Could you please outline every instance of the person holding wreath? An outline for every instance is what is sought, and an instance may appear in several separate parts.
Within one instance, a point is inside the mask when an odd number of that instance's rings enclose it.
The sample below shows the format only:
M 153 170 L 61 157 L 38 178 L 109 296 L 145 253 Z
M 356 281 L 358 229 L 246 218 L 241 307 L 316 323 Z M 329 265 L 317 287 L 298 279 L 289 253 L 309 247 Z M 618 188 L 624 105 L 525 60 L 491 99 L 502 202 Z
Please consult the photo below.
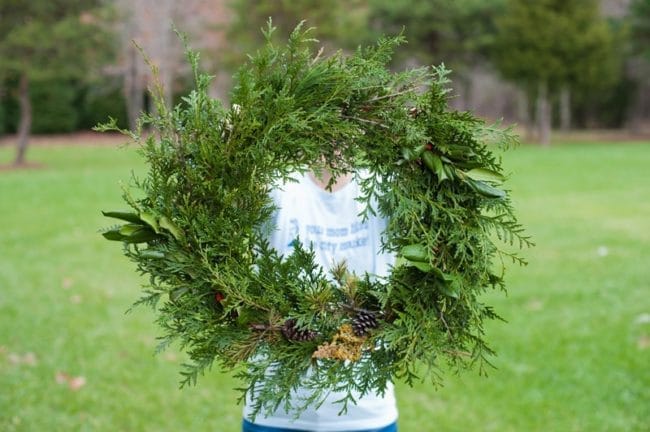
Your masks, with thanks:
M 448 108 L 449 72 L 443 65 L 393 72 L 388 65 L 404 37 L 382 38 L 376 44 L 345 55 L 322 56 L 309 48 L 315 40 L 299 24 L 284 47 L 273 43 L 271 22 L 264 34 L 268 42 L 237 73 L 229 110 L 208 95 L 211 77 L 198 71 L 198 53 L 188 52 L 197 88 L 174 109 L 166 109 L 161 86 L 152 92 L 159 113 L 141 120 L 156 133 L 122 131 L 113 120 L 97 130 L 123 132 L 139 143 L 150 173 L 143 179 L 133 178 L 134 195 L 125 187 L 123 196 L 130 209 L 102 213 L 121 222 L 102 231 L 106 240 L 123 242 L 123 252 L 149 280 L 136 304 L 153 306 L 161 332 L 159 350 L 178 342 L 191 359 L 183 364 L 181 386 L 196 384 L 197 378 L 212 367 L 235 373 L 242 383 L 240 400 L 245 400 L 243 431 L 394 432 L 398 415 L 392 382 L 397 379 L 411 386 L 417 379 L 441 385 L 445 362 L 452 370 L 487 369 L 494 354 L 486 339 L 484 322 L 501 318 L 483 298 L 485 291 L 505 290 L 505 262 L 526 263 L 517 250 L 534 245 L 516 218 L 498 151 L 517 145 L 517 137 L 468 113 Z
M 318 173 L 312 172 L 295 176 L 296 182 L 288 182 L 272 191 L 271 195 L 277 208 L 270 223 L 273 228 L 269 234 L 269 245 L 285 256 L 292 253 L 294 242 L 300 241 L 306 246 L 311 246 L 315 254 L 315 263 L 321 265 L 326 272 L 339 263 L 345 262 L 347 270 L 361 276 L 364 272 L 379 276 L 387 275 L 394 260 L 394 255 L 381 251 L 381 235 L 385 227 L 385 220 L 378 216 L 371 216 L 364 220 L 359 215 L 364 206 L 357 201 L 360 191 L 354 174 L 341 175 L 328 189 L 331 174 L 326 168 Z M 397 432 L 397 410 L 393 387 L 390 383 L 384 394 L 374 393 L 356 398 L 356 404 L 350 404 L 346 412 L 340 415 L 341 405 L 336 402 L 344 396 L 335 392 L 329 393 L 323 403 L 317 407 L 309 407 L 296 418 L 294 413 L 279 408 L 270 416 L 258 415 L 253 423 L 248 419 L 252 411 L 248 399 L 244 409 L 243 432 L 323 431 L 372 432 Z M 301 395 L 299 390 L 294 396 L 299 399 Z

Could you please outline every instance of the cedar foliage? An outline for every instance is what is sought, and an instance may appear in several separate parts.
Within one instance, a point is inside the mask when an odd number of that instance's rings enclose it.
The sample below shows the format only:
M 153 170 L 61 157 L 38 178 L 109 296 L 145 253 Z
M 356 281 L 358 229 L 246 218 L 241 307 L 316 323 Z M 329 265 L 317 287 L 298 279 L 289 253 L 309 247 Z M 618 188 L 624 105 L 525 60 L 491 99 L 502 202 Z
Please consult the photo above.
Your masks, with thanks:
M 243 380 L 242 396 L 253 393 L 255 414 L 283 407 L 298 413 L 309 404 L 318 404 L 329 390 L 343 391 L 342 412 L 361 395 L 384 390 L 390 380 L 440 382 L 440 362 L 445 361 L 460 369 L 476 364 L 482 372 L 492 351 L 484 340 L 483 322 L 499 316 L 479 299 L 485 289 L 504 288 L 503 265 L 505 258 L 524 263 L 512 250 L 530 244 L 513 214 L 508 193 L 498 186 L 505 179 L 491 145 L 510 146 L 517 141 L 508 131 L 486 125 L 469 113 L 449 111 L 447 104 L 447 71 L 442 67 L 391 72 L 387 65 L 403 37 L 385 38 L 348 56 L 338 53 L 325 58 L 314 52 L 310 31 L 297 26 L 284 47 L 273 44 L 271 22 L 264 33 L 268 42 L 237 72 L 230 110 L 208 96 L 209 76 L 197 72 L 198 54 L 189 52 L 197 87 L 172 110 L 166 109 L 160 87 L 152 91 L 158 106 L 157 114 L 140 119 L 157 133 L 125 132 L 138 142 L 149 169 L 147 177 L 133 180 L 136 196 L 125 190 L 124 198 L 133 211 L 104 213 L 127 223 L 106 229 L 104 237 L 124 242 L 124 252 L 150 280 L 139 303 L 154 306 L 162 332 L 160 349 L 177 340 L 193 361 L 184 365 L 182 385 L 195 383 L 198 375 L 214 365 L 235 372 Z M 274 209 L 268 192 L 296 172 L 327 167 L 336 177 L 348 172 L 367 172 L 359 180 L 367 214 L 376 212 L 388 219 L 383 247 L 398 256 L 389 278 L 350 274 L 342 262 L 328 274 L 316 264 L 310 246 L 297 242 L 293 254 L 281 257 L 266 241 L 265 228 Z M 359 314 L 376 317 L 360 337 L 352 332 Z M 311 396 L 300 400 L 291 399 L 292 389 L 307 388 Z M 102 130 L 116 129 L 110 122 Z

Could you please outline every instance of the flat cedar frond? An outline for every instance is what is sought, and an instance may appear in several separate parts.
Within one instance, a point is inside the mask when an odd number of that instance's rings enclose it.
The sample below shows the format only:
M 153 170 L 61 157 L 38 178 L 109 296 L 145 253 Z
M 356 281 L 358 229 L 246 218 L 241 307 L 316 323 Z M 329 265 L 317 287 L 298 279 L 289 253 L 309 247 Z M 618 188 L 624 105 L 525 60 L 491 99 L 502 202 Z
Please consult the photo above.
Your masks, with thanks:
M 113 238 L 126 241 L 125 254 L 151 282 L 139 303 L 156 308 L 156 321 L 162 329 L 160 350 L 175 339 L 191 359 L 183 368 L 182 385 L 192 384 L 215 363 L 222 369 L 234 371 L 244 381 L 243 393 L 255 393 L 254 414 L 281 408 L 299 413 L 306 405 L 318 405 L 329 391 L 342 391 L 341 411 L 363 394 L 385 389 L 388 382 L 399 379 L 409 384 L 423 378 L 438 386 L 443 378 L 439 362 L 447 361 L 460 370 L 476 365 L 482 373 L 493 353 L 483 338 L 484 321 L 501 318 L 478 298 L 488 289 L 505 288 L 503 258 L 523 263 L 516 253 L 502 250 L 496 242 L 518 249 L 532 245 L 512 210 L 499 155 L 494 150 L 516 144 L 515 136 L 466 112 L 454 112 L 448 107 L 449 71 L 442 66 L 392 73 L 387 64 L 405 38 L 381 38 L 376 45 L 347 56 L 340 52 L 327 57 L 315 52 L 311 30 L 298 26 L 285 47 L 272 44 L 273 25 L 270 21 L 265 33 L 268 41 L 236 74 L 230 109 L 208 95 L 210 76 L 198 72 L 198 54 L 188 51 L 196 88 L 173 109 L 163 109 L 140 120 L 153 134 L 124 131 L 138 142 L 149 173 L 124 192 L 124 200 L 143 221 L 143 228 L 115 226 Z M 269 247 L 264 234 L 274 209 L 269 193 L 273 186 L 292 181 L 292 176 L 313 166 L 318 161 L 336 176 L 356 170 L 363 215 L 377 214 L 387 219 L 382 248 L 398 257 L 389 277 L 380 278 L 366 274 L 351 278 L 343 264 L 335 269 L 334 278 L 315 263 L 313 251 L 298 242 L 293 253 L 285 258 Z M 361 334 L 348 357 L 341 331 L 351 327 Z M 298 385 L 312 392 L 301 404 L 289 398 Z M 152 95 L 157 106 L 164 107 L 159 89 Z M 113 121 L 100 129 L 117 129 Z M 313 358 L 320 346 L 324 355 Z

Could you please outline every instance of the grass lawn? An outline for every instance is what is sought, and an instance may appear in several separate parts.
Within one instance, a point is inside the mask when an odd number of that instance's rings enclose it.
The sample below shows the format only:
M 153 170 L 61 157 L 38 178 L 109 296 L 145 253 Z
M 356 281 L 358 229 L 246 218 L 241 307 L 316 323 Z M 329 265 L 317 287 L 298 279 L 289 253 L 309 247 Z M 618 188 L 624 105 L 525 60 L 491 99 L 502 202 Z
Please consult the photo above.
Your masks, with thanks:
M 488 379 L 473 372 L 448 377 L 440 390 L 425 384 L 397 387 L 401 431 L 650 431 L 650 143 L 557 144 L 553 149 L 523 146 L 504 155 L 519 216 L 538 246 L 525 252 L 529 267 L 509 269 L 509 296 L 493 292 L 487 300 L 509 323 L 490 323 L 487 336 L 498 353 Z M 117 244 L 105 242 L 96 231 L 110 223 L 99 210 L 123 208 L 118 181 L 128 181 L 130 170 L 144 170 L 133 149 L 108 146 L 80 147 L 56 145 L 33 147 L 27 157 L 44 165 L 41 169 L 0 172 L 0 370 L 0 431 L 238 431 L 241 407 L 236 404 L 235 380 L 215 371 L 202 378 L 196 387 L 178 390 L 178 369 L 185 356 L 173 350 L 154 356 L 156 329 L 152 323 L 152 312 L 143 308 L 124 314 L 138 295 L 139 278 Z M 1 147 L 0 164 L 11 160 L 13 149 Z

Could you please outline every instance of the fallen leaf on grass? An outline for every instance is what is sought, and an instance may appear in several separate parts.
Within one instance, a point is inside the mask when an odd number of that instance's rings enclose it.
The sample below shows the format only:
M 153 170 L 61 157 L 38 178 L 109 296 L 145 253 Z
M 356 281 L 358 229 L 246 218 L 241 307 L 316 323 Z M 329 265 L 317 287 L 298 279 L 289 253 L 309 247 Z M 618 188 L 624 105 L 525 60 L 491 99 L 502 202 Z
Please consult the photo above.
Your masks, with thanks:
M 34 366 L 38 363 L 36 355 L 32 352 L 27 352 L 22 358 L 22 363 L 30 366 Z
M 537 299 L 533 299 L 527 303 L 526 308 L 531 311 L 538 311 L 543 309 L 544 305 L 543 301 Z
M 82 300 L 81 296 L 79 295 L 74 295 L 70 297 L 70 302 L 74 304 L 80 304 Z
M 86 381 L 85 377 L 81 376 L 74 377 L 62 371 L 57 371 L 55 375 L 55 379 L 58 384 L 65 384 L 71 389 L 69 390 L 77 391 L 85 385 Z
M 77 377 L 73 377 L 68 383 L 69 388 L 74 391 L 78 390 L 86 384 L 86 380 L 84 376 L 79 376 Z
M 16 353 L 11 352 L 7 354 L 7 359 L 11 364 L 15 365 L 19 365 L 24 364 L 30 366 L 34 366 L 38 363 L 36 355 L 32 352 L 29 352 L 23 355 Z
M 637 341 L 637 345 L 638 349 L 643 350 L 650 348 L 650 337 L 646 335 L 641 335 Z
M 64 277 L 61 283 L 63 289 L 67 289 L 71 288 L 74 282 L 74 280 L 73 279 L 69 277 Z
M 69 379 L 69 375 L 63 372 L 59 371 L 57 371 L 55 375 L 55 379 L 58 384 L 63 384 L 67 383 L 68 379 Z

